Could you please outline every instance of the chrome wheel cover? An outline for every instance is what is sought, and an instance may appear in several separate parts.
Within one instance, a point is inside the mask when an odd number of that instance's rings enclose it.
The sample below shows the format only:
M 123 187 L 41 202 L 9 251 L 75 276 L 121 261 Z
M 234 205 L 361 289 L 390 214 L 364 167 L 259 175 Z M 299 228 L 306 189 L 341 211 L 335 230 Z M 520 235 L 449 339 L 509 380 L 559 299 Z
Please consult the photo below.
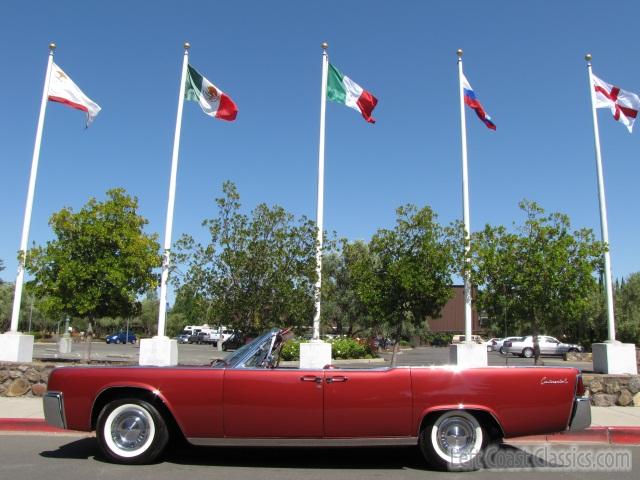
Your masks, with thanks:
M 468 462 L 476 457 L 481 450 L 483 439 L 482 428 L 476 419 L 470 414 L 466 412 L 448 412 L 440 417 L 433 426 L 431 434 L 431 439 L 432 445 L 437 454 L 444 460 L 450 463 L 457 464 Z
M 105 423 L 103 432 L 106 443 L 110 450 L 119 456 L 128 458 L 138 456 L 147 450 L 151 444 L 155 436 L 155 424 L 151 415 L 148 411 L 139 405 L 133 404 L 124 404 L 114 409 L 109 415 Z

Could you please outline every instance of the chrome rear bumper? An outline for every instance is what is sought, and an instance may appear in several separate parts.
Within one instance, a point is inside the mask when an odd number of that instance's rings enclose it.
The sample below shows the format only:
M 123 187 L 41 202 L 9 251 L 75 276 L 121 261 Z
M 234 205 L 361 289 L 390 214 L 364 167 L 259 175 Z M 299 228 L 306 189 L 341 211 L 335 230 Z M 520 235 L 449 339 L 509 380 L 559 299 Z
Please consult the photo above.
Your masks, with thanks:
M 63 392 L 48 391 L 43 398 L 43 408 L 46 422 L 51 425 L 63 429 L 67 429 L 64 409 Z
M 575 399 L 573 409 L 571 420 L 569 424 L 569 430 L 572 431 L 584 430 L 591 425 L 591 420 L 590 399 L 586 397 L 579 397 Z

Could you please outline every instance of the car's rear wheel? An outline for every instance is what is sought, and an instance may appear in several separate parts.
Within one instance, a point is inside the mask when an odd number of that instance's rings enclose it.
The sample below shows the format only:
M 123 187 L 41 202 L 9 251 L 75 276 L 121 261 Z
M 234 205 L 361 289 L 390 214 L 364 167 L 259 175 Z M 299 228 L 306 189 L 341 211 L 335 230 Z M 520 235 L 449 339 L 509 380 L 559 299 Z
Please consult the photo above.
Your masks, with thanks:
M 500 347 L 499 352 L 501 355 L 505 355 L 506 353 L 505 349 L 503 348 L 505 347 Z
M 158 410 L 148 402 L 134 398 L 114 400 L 107 404 L 102 410 L 98 417 L 96 435 L 100 449 L 106 458 L 111 461 L 124 464 L 144 464 L 152 462 L 162 453 L 169 439 L 169 433 L 165 422 Z
M 523 357 L 528 358 L 532 358 L 534 354 L 534 352 L 532 348 L 525 348 L 522 353 Z
M 445 412 L 431 418 L 426 424 L 420 433 L 419 444 L 421 452 L 428 463 L 433 467 L 440 470 L 477 470 L 480 466 L 480 456 L 487 441 L 487 435 L 483 427 L 475 416 L 468 412 L 454 410 Z

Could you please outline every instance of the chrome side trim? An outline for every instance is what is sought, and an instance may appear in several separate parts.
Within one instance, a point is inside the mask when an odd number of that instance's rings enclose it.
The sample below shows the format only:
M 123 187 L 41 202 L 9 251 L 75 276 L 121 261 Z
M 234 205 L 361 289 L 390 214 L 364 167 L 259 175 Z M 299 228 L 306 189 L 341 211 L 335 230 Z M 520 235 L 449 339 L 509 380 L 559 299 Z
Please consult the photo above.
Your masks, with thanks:
M 575 399 L 571 421 L 570 421 L 568 430 L 575 431 L 583 430 L 591 425 L 591 418 L 590 399 L 586 397 L 580 397 Z
M 343 447 L 386 446 L 413 446 L 418 444 L 418 437 L 385 437 L 363 438 L 245 438 L 229 437 L 213 438 L 191 437 L 187 439 L 189 443 L 199 446 L 254 447 Z
M 63 392 L 49 391 L 43 396 L 43 408 L 46 422 L 51 425 L 63 429 L 67 428 L 66 418 L 64 410 Z

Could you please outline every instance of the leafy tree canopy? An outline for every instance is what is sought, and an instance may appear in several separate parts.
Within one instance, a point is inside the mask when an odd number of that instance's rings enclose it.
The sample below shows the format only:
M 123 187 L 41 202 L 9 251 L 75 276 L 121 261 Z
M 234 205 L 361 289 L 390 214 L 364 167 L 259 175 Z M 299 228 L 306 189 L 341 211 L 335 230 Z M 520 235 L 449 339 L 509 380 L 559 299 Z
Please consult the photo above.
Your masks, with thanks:
M 452 276 L 461 270 L 463 251 L 463 230 L 458 223 L 444 228 L 437 221 L 437 215 L 428 207 L 419 209 L 411 204 L 397 209 L 396 227 L 392 230 L 379 229 L 369 244 L 370 255 L 361 255 L 355 260 L 352 271 L 357 283 L 356 290 L 360 298 L 368 308 L 371 316 L 394 331 L 397 341 L 404 330 L 423 327 L 427 317 L 438 318 L 443 307 L 452 295 Z
M 234 184 L 228 181 L 223 184 L 223 197 L 217 199 L 218 215 L 203 222 L 209 233 L 209 241 L 204 245 L 185 234 L 177 243 L 178 249 L 177 261 L 187 267 L 182 277 L 173 276 L 184 311 L 175 310 L 174 314 L 198 312 L 211 323 L 223 324 L 247 331 L 254 331 L 277 325 L 310 325 L 313 314 L 313 287 L 315 279 L 316 224 L 305 217 L 297 219 L 281 207 L 260 204 L 248 215 L 241 212 L 240 197 Z
M 560 213 L 547 214 L 536 202 L 524 201 L 519 204 L 526 220 L 511 233 L 503 226 L 495 227 L 488 225 L 481 231 L 474 234 L 471 240 L 472 282 L 479 287 L 477 302 L 478 311 L 486 311 L 492 321 L 492 331 L 501 331 L 506 318 L 512 330 L 535 335 L 544 333 L 558 335 L 571 332 L 576 323 L 585 317 L 593 306 L 593 293 L 598 288 L 594 273 L 601 268 L 602 256 L 606 248 L 602 242 L 596 241 L 591 230 L 581 229 L 572 232 L 568 216 Z
M 93 198 L 76 213 L 70 208 L 64 208 L 51 216 L 49 223 L 56 238 L 45 245 L 32 248 L 28 253 L 26 267 L 33 277 L 28 286 L 42 301 L 42 307 L 52 316 L 87 317 L 91 318 L 110 317 L 130 317 L 140 312 L 138 296 L 157 285 L 158 276 L 153 271 L 161 265 L 157 235 L 145 234 L 143 230 L 148 221 L 137 213 L 138 205 L 137 198 L 127 195 L 124 189 L 117 188 L 107 191 L 107 200 L 100 202 Z

